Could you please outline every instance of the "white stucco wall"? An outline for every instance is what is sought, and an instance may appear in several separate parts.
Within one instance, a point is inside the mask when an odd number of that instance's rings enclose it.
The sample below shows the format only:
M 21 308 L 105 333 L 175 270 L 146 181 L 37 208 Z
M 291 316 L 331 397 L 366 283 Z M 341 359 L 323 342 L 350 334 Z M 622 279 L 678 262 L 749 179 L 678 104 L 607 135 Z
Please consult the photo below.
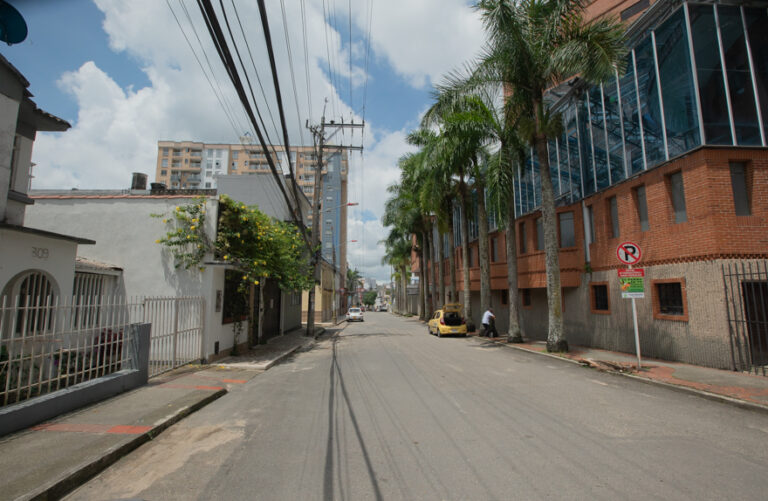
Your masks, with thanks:
M 149 214 L 171 214 L 178 205 L 192 202 L 193 198 L 147 196 L 143 197 L 65 198 L 36 198 L 34 205 L 27 208 L 26 224 L 32 227 L 76 235 L 96 241 L 96 245 L 82 246 L 78 254 L 83 257 L 122 267 L 126 296 L 204 296 L 206 303 L 203 349 L 206 357 L 213 354 L 215 341 L 219 341 L 219 350 L 226 350 L 232 346 L 232 324 L 222 325 L 222 311 L 215 312 L 216 290 L 224 290 L 224 267 L 205 265 L 204 270 L 175 268 L 173 255 L 155 241 L 165 235 L 168 226 L 159 218 L 153 218 Z M 206 232 L 210 238 L 214 238 L 218 204 L 215 199 L 209 199 L 207 206 Z M 247 321 L 243 329 L 247 333 Z
M 17 122 L 19 106 L 19 102 L 1 93 L 0 94 L 0 221 L 5 220 L 6 207 L 10 176 L 10 163 Z
M 60 297 L 66 298 L 71 296 L 74 277 L 75 258 L 78 246 L 75 242 L 57 239 L 0 228 L 0 294 L 4 293 L 6 286 L 20 273 L 31 271 L 42 271 L 48 273 L 55 282 L 56 292 Z

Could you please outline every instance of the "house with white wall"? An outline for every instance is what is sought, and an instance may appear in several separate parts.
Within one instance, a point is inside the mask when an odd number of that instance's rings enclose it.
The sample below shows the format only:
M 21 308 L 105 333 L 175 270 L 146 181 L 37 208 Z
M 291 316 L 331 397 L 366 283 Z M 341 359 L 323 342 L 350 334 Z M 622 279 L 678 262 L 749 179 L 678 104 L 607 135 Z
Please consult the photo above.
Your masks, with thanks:
M 94 245 L 93 241 L 75 233 L 63 233 L 60 228 L 48 226 L 40 227 L 26 221 L 26 213 L 34 202 L 29 196 L 32 164 L 31 160 L 33 145 L 38 131 L 63 132 L 70 128 L 69 123 L 42 110 L 31 100 L 32 94 L 27 90 L 30 84 L 13 65 L 0 54 L 0 306 L 4 300 L 8 306 L 18 301 L 43 303 L 72 296 L 76 272 L 76 257 L 79 245 Z
M 77 256 L 89 262 L 106 263 L 122 270 L 121 295 L 151 297 L 203 297 L 201 359 L 212 360 L 228 355 L 234 346 L 234 318 L 230 318 L 228 305 L 235 301 L 240 273 L 235 273 L 231 265 L 217 260 L 212 254 L 206 255 L 201 266 L 188 269 L 176 267 L 175 258 L 166 247 L 157 243 L 169 229 L 167 221 L 178 206 L 192 203 L 201 196 L 205 199 L 206 217 L 204 229 L 208 239 L 215 242 L 219 207 L 217 190 L 168 190 L 158 188 L 151 190 L 36 190 L 30 193 L 36 204 L 28 211 L 28 221 L 43 228 L 71 231 L 93 240 L 95 244 L 81 250 Z M 264 317 L 261 327 L 255 326 L 254 339 L 261 342 L 301 326 L 301 293 L 281 290 L 267 279 L 265 285 Z M 273 194 L 279 193 L 276 181 L 270 176 L 250 176 L 238 179 L 238 186 L 246 193 L 263 194 L 243 201 L 250 205 L 258 205 L 262 211 L 277 219 L 286 220 L 287 210 L 284 203 Z M 251 326 L 243 319 L 238 349 L 246 349 Z M 237 200 L 238 192 L 229 196 Z M 168 217 L 151 217 L 155 214 Z M 308 210 L 308 203 L 302 208 Z

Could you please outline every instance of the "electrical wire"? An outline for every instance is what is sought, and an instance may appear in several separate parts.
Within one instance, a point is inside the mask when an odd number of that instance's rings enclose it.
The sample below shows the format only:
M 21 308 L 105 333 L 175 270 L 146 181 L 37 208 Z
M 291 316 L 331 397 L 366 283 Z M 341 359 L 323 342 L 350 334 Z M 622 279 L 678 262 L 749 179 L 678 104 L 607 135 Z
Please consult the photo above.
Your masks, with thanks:
M 278 172 L 273 159 L 269 153 L 262 133 L 258 126 L 257 120 L 244 88 L 225 38 L 210 0 L 196 0 L 205 21 L 207 28 L 222 62 L 230 78 L 244 108 L 258 137 L 263 151 L 266 155 L 268 164 L 286 203 L 291 212 L 294 221 L 300 229 L 300 233 L 309 252 L 313 252 L 312 246 L 307 237 L 305 228 L 300 213 L 293 205 L 290 198 L 286 192 L 282 176 Z
M 312 96 L 310 75 L 309 66 L 309 61 L 306 26 L 307 27 L 306 19 L 305 0 L 301 0 L 301 12 L 302 26 L 303 44 L 305 64 L 305 76 L 307 87 L 308 110 L 307 112 L 309 117 L 311 117 L 313 108 L 312 103 Z
M 216 82 L 215 87 L 196 51 L 183 28 L 179 19 L 171 5 L 169 0 L 165 1 L 174 18 L 181 32 L 201 70 L 224 113 L 226 117 L 236 134 L 239 134 L 242 129 L 242 125 L 236 123 L 232 109 L 228 104 L 219 84 L 211 67 L 211 74 Z M 210 67 L 210 63 L 204 50 L 202 51 Z M 193 32 L 198 35 L 190 19 Z M 198 36 L 198 43 L 200 41 Z M 189 19 L 188 13 L 187 18 Z
M 299 108 L 299 102 L 296 84 L 290 39 L 286 14 L 284 0 L 280 0 L 281 4 L 282 17 L 284 34 L 290 71 L 292 87 L 297 118 L 297 122 L 302 146 L 304 143 L 304 138 L 303 129 L 301 126 L 301 114 Z

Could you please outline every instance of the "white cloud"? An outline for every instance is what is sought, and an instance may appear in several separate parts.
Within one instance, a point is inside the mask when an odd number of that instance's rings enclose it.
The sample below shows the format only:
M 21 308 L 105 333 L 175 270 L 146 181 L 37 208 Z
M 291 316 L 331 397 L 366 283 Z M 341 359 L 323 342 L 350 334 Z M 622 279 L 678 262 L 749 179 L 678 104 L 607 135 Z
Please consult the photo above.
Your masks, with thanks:
M 471 3 L 464 0 L 390 0 L 385 3 L 378 3 L 374 6 L 371 31 L 372 47 L 377 55 L 384 58 L 395 70 L 415 87 L 438 83 L 445 73 L 476 56 L 481 48 L 484 36 L 479 16 L 471 9 Z M 360 26 L 364 26 L 363 18 L 365 14 L 360 12 L 357 21 Z
M 34 149 L 35 173 L 33 188 L 128 188 L 132 172 L 147 172 L 154 179 L 157 140 L 194 140 L 206 142 L 236 142 L 248 123 L 208 35 L 195 2 L 184 2 L 197 34 L 177 2 L 170 2 L 201 63 L 196 60 L 165 1 L 149 0 L 93 0 L 105 16 L 103 27 L 113 51 L 126 53 L 146 75 L 150 83 L 142 88 L 122 87 L 84 54 L 82 64 L 61 76 L 59 86 L 75 98 L 79 111 L 71 130 L 64 133 L 39 133 Z M 437 81 L 443 73 L 473 56 L 480 47 L 482 35 L 479 20 L 463 0 L 395 0 L 374 4 L 371 64 L 384 60 L 404 79 L 416 87 Z M 298 102 L 294 98 L 282 14 L 276 3 L 269 3 L 270 25 L 291 143 L 311 142 L 303 122 L 308 118 L 317 123 L 324 109 L 324 97 L 329 99 L 326 117 L 355 116 L 346 99 L 349 92 L 349 40 L 325 24 L 322 0 L 306 1 L 306 31 L 308 52 L 305 60 L 300 2 L 285 2 Z M 411 148 L 405 143 L 406 127 L 416 126 L 418 109 L 410 122 L 397 131 L 377 130 L 370 116 L 367 121 L 365 162 L 351 159 L 349 199 L 361 203 L 359 209 L 350 211 L 349 238 L 361 240 L 357 247 L 350 245 L 348 258 L 353 266 L 360 266 L 364 274 L 387 280 L 388 272 L 380 263 L 382 252 L 378 243 L 387 233 L 380 223 L 387 186 L 398 180 L 397 159 Z M 255 2 L 236 2 L 274 119 L 279 124 L 268 60 Z M 273 128 L 246 49 L 241 51 L 256 93 L 256 101 L 266 120 L 271 141 L 282 143 L 282 135 Z M 359 38 L 353 41 L 352 85 L 356 91 L 365 80 L 364 47 Z M 215 87 L 223 89 L 224 107 L 232 109 L 233 127 L 199 65 L 216 74 Z M 366 31 L 365 9 L 356 2 L 353 12 L 356 34 Z M 362 210 L 371 211 L 378 220 L 362 223 Z M 236 40 L 242 40 L 236 20 L 228 9 Z M 335 73 L 330 80 L 327 75 L 329 54 Z

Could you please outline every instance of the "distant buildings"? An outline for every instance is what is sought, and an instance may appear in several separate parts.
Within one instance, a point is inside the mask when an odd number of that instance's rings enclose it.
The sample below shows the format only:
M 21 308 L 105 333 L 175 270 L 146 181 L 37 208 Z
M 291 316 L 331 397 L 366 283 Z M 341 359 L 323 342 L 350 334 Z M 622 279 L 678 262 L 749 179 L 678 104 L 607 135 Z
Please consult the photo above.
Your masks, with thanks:
M 259 145 L 252 144 L 250 137 L 243 137 L 240 144 L 211 144 L 187 141 L 159 141 L 156 168 L 156 182 L 165 184 L 169 189 L 209 189 L 217 187 L 219 177 L 223 175 L 252 175 L 270 172 L 267 158 Z M 347 190 L 348 162 L 346 150 L 326 152 L 322 171 L 323 179 L 321 198 L 321 219 L 320 238 L 323 244 L 322 253 L 325 259 L 341 269 L 344 277 L 347 258 Z M 274 162 L 284 173 L 288 173 L 288 153 L 294 166 L 297 184 L 310 201 L 314 201 L 314 192 L 317 158 L 314 147 L 299 146 L 291 147 L 287 153 L 282 145 L 269 146 Z M 313 225 L 311 210 L 307 220 L 307 226 Z

